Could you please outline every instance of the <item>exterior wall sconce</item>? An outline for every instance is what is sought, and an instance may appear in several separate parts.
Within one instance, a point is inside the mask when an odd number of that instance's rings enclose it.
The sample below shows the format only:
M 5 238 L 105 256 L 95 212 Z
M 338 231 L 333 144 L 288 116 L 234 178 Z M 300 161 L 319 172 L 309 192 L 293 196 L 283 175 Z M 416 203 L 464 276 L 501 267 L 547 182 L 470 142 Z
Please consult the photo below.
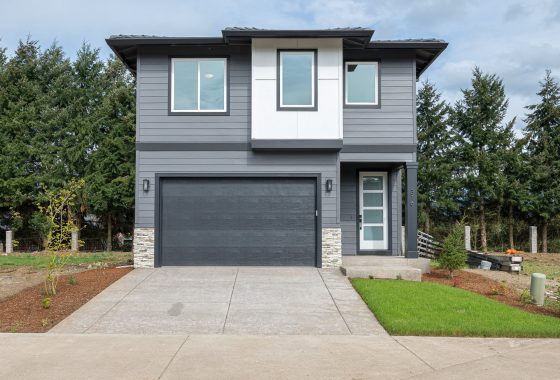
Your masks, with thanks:
M 332 183 L 332 179 L 327 179 L 326 182 L 326 190 L 327 192 L 331 192 L 332 190 L 333 185 Z
M 143 190 L 144 192 L 148 192 L 149 190 L 149 186 L 150 182 L 149 179 L 144 179 L 143 182 Z

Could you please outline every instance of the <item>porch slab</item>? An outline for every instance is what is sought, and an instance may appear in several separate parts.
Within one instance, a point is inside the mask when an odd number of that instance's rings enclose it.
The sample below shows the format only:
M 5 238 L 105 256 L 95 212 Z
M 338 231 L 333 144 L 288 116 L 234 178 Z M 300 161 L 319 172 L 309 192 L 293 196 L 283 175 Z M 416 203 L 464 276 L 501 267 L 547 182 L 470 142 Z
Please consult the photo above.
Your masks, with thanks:
M 421 269 L 405 266 L 349 266 L 340 268 L 343 274 L 350 278 L 368 278 L 370 277 L 384 279 L 399 279 L 411 281 L 421 281 L 422 273 Z

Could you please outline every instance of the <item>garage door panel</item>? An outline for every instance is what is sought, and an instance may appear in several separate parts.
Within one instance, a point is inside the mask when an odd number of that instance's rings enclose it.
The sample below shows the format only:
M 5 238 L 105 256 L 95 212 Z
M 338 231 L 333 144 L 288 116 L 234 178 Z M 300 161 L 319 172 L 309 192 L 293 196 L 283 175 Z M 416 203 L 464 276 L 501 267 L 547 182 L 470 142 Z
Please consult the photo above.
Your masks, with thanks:
M 261 247 L 265 249 L 268 247 L 287 247 L 300 246 L 305 245 L 313 250 L 315 242 L 313 229 L 300 229 L 297 231 L 286 231 L 271 230 L 265 231 L 261 230 L 252 232 L 250 231 L 234 229 L 230 230 L 210 230 L 199 229 L 190 231 L 169 231 L 166 236 L 169 242 L 165 247 L 225 247 L 229 246 L 246 247 Z
M 316 180 L 312 178 L 170 178 L 161 180 L 160 191 L 161 265 L 315 265 L 316 247 Z
M 238 215 L 225 214 L 222 212 L 203 212 L 189 215 L 185 214 L 169 216 L 166 229 L 171 230 L 175 229 L 184 230 L 185 228 L 194 229 L 204 228 L 207 229 L 220 229 L 243 228 L 262 229 L 266 230 L 271 229 L 281 229 L 286 228 L 291 231 L 295 228 L 315 228 L 309 224 L 314 222 L 315 214 L 308 216 L 302 216 L 301 213 L 285 211 L 265 213 L 256 211 L 252 212 L 245 212 Z M 285 225 L 289 223 L 289 228 Z
M 189 252 L 189 256 L 188 265 L 209 265 L 208 258 L 211 257 L 219 264 L 210 264 L 213 265 L 221 265 L 226 266 L 231 265 L 247 265 L 270 266 L 285 266 L 288 261 L 291 266 L 315 266 L 315 260 L 308 255 L 308 247 L 303 247 L 299 248 L 295 247 L 288 252 L 284 249 L 272 248 L 265 250 L 261 248 L 231 247 L 227 250 L 221 250 L 217 251 L 211 247 L 205 248 L 198 248 Z M 171 249 L 166 253 L 169 265 L 183 265 L 185 251 L 182 249 Z M 240 257 L 243 257 L 243 263 L 240 264 Z

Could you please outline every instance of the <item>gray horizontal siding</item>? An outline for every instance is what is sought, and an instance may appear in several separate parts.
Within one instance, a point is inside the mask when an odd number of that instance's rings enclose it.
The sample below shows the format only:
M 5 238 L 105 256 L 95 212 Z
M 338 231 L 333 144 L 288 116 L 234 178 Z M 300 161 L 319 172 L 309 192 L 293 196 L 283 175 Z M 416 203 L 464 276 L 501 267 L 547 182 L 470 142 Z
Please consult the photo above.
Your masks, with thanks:
M 250 96 L 251 70 L 250 47 L 234 46 L 230 47 L 214 47 L 211 54 L 217 56 L 229 56 L 229 74 L 228 92 L 229 96 L 229 115 L 203 116 L 168 115 L 169 99 L 168 95 L 169 61 L 169 56 L 208 56 L 209 52 L 208 48 L 170 48 L 166 49 L 160 48 L 144 49 L 139 54 L 138 85 L 137 142 L 248 142 L 250 138 L 251 101 Z
M 359 51 L 345 51 L 345 60 L 363 60 L 370 59 L 374 60 L 379 59 L 380 83 L 380 107 L 371 109 L 363 108 L 345 108 L 343 112 L 344 129 L 343 134 L 345 145 L 350 144 L 410 144 L 415 143 L 415 124 L 414 120 L 415 96 L 415 85 L 414 60 L 410 57 L 394 57 L 388 58 L 381 56 L 366 56 L 367 52 Z
M 358 165 L 344 164 L 341 165 L 340 181 L 340 222 L 342 234 L 342 255 L 356 255 L 358 251 L 357 210 L 358 204 L 357 197 L 358 175 Z M 402 222 L 402 201 L 401 176 L 399 169 L 389 172 L 391 206 L 389 210 L 391 214 L 390 221 L 390 248 L 393 255 L 400 255 L 400 226 Z M 359 170 L 369 171 L 363 165 Z M 372 169 L 372 171 L 379 171 L 379 169 Z
M 321 184 L 322 192 L 322 221 L 323 227 L 338 227 L 337 208 L 337 181 L 337 155 L 333 153 L 327 153 L 307 154 L 303 153 L 285 154 L 255 153 L 250 151 L 137 151 L 136 206 L 136 227 L 154 227 L 155 198 L 155 173 L 284 173 L 288 174 L 297 173 L 320 173 L 322 178 Z M 332 192 L 326 192 L 325 185 L 326 179 L 333 179 L 333 188 Z M 143 179 L 148 179 L 150 183 L 150 191 L 145 193 L 142 189 Z

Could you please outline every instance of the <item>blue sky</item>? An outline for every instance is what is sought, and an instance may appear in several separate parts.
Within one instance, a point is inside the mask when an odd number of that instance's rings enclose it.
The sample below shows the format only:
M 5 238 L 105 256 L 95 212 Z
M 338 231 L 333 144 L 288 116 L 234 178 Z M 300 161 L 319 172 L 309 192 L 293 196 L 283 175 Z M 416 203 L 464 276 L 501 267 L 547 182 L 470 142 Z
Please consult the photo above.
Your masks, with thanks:
M 219 36 L 222 28 L 228 26 L 252 26 L 270 28 L 316 28 L 350 26 L 362 26 L 375 28 L 374 39 L 424 38 L 433 37 L 448 40 L 450 47 L 422 77 L 434 81 L 449 101 L 459 99 L 461 89 L 469 86 L 472 68 L 477 64 L 485 71 L 496 73 L 503 78 L 510 101 L 509 119 L 516 115 L 522 120 L 525 112 L 523 106 L 536 101 L 539 80 L 543 77 L 545 69 L 550 68 L 556 78 L 560 77 L 560 0 L 469 0 L 430 0 L 422 1 L 394 0 L 235 0 L 196 0 L 77 1 L 65 0 L 3 0 L 0 21 L 0 46 L 7 47 L 9 53 L 29 34 L 45 47 L 56 40 L 71 57 L 83 41 L 100 48 L 104 57 L 110 53 L 103 39 L 112 34 L 147 34 L 181 36 Z M 516 127 L 521 128 L 523 123 L 519 120 Z

